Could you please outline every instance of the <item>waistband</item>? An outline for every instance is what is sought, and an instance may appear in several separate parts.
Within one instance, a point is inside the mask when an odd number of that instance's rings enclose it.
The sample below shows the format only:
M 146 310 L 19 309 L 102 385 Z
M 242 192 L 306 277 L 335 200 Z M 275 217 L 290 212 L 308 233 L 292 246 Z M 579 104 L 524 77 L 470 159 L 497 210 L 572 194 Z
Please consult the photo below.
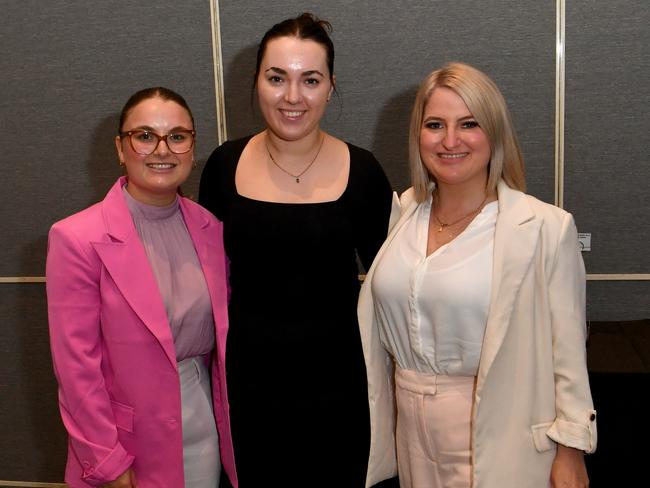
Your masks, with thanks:
M 179 361 L 177 364 L 179 376 L 182 383 L 186 380 L 193 378 L 198 378 L 199 380 L 203 377 L 207 378 L 208 370 L 204 356 L 196 356 L 188 358 Z
M 403 369 L 396 365 L 395 377 L 396 386 L 402 389 L 421 394 L 428 394 L 433 395 L 440 391 L 444 391 L 454 388 L 473 388 L 476 376 L 453 376 L 422 373 L 408 369 Z

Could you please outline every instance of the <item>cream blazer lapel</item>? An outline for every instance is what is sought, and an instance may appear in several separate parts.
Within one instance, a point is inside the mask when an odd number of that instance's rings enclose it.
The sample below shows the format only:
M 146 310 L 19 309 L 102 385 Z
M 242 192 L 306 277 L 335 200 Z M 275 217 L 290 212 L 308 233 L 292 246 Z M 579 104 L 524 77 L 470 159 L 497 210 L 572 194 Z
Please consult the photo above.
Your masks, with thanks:
M 359 324 L 361 331 L 362 344 L 368 369 L 372 371 L 384 370 L 387 365 L 386 358 L 389 358 L 382 345 L 379 337 L 378 328 L 375 323 L 374 306 L 371 287 L 372 278 L 377 264 L 400 229 L 417 207 L 417 204 L 413 198 L 413 189 L 407 189 L 399 200 L 394 192 L 393 202 L 389 224 L 389 233 L 374 259 L 361 288 L 358 309 Z M 377 395 L 382 396 L 377 392 L 373 392 L 371 387 L 369 394 L 371 402 Z M 392 358 L 389 366 L 392 368 Z M 382 360 L 378 361 L 381 356 Z
M 366 488 L 380 481 L 397 475 L 397 464 L 395 450 L 395 412 L 393 378 L 394 374 L 394 362 L 382 345 L 378 327 L 375 321 L 375 313 L 371 285 L 376 265 L 399 230 L 417 208 L 417 204 L 413 198 L 413 191 L 409 188 L 399 200 L 394 193 L 389 226 L 389 233 L 386 240 L 378 252 L 361 288 L 358 309 L 359 325 L 368 377 L 368 394 L 371 413 L 371 440 Z
M 122 192 L 125 178 L 121 178 L 111 189 L 102 203 L 102 211 L 109 240 L 105 242 L 95 242 L 91 243 L 120 292 L 140 319 L 160 343 L 174 369 L 176 369 L 176 357 L 172 334 L 162 297 L 145 251 L 137 232 Z
M 492 289 L 485 336 L 482 349 L 477 382 L 477 393 L 479 393 L 492 364 L 502 344 L 511 322 L 511 317 L 520 286 L 535 254 L 540 234 L 541 219 L 535 217 L 524 193 L 510 188 L 501 180 L 497 188 L 498 196 L 499 214 L 497 219 L 494 242 Z

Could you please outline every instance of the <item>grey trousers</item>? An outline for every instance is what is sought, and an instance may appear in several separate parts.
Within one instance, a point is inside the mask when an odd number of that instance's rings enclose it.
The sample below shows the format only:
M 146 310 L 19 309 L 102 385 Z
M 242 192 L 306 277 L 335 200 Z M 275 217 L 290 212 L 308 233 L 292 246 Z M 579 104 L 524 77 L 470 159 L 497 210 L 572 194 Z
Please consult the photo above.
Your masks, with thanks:
M 212 407 L 210 380 L 209 372 L 202 357 L 195 357 L 182 360 L 178 364 L 181 389 L 184 466 L 185 488 L 216 488 L 219 482 L 221 467 L 218 434 Z

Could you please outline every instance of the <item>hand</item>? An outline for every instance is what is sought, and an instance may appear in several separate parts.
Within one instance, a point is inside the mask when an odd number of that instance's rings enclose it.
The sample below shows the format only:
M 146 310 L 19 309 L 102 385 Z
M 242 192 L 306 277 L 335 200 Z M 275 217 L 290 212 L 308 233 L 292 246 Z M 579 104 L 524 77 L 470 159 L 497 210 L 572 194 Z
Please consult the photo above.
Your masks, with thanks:
M 137 488 L 137 485 L 134 472 L 130 467 L 121 475 L 116 479 L 106 484 L 102 485 L 102 488 Z
M 558 444 L 555 458 L 551 470 L 551 486 L 554 488 L 586 488 L 590 485 L 584 461 L 584 455 L 583 451 Z

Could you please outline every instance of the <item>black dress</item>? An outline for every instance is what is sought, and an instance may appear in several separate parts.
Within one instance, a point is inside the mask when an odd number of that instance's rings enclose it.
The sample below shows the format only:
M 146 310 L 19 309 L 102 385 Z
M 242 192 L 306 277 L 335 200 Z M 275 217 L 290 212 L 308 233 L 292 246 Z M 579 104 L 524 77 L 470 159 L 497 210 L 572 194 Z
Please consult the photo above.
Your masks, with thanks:
M 238 194 L 235 185 L 235 171 L 241 154 L 250 137 L 222 144 L 210 157 L 201 177 L 199 202 L 224 222 L 224 242 L 230 265 L 231 294 L 226 362 L 231 421 L 237 471 L 241 488 L 275 486 L 360 488 L 364 486 L 369 448 L 369 420 L 366 375 L 356 315 L 359 288 L 357 254 L 367 270 L 386 235 L 392 194 L 388 180 L 372 153 L 349 144 L 350 170 L 347 187 L 340 198 L 332 202 L 300 204 L 273 203 L 249 199 Z

